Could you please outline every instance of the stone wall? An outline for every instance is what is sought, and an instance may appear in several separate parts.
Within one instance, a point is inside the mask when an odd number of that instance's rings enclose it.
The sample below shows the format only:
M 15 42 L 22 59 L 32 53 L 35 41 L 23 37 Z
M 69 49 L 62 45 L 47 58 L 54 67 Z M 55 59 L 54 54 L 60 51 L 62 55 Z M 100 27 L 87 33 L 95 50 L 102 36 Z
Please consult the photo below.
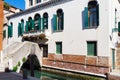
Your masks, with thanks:
M 109 61 L 108 57 L 95 56 L 93 57 L 87 57 L 83 55 L 79 56 L 81 55 L 77 55 L 61 54 L 50 54 L 49 53 L 48 58 L 43 58 L 43 66 L 48 66 L 61 68 L 66 69 L 81 71 L 96 73 L 100 74 L 104 74 L 110 71 L 109 65 Z

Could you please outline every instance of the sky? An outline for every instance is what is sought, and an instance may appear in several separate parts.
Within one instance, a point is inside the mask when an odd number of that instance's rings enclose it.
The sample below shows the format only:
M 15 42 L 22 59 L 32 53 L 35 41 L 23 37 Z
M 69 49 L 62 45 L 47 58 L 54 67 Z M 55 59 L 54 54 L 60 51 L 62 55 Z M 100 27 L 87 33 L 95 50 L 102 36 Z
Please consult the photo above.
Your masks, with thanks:
M 4 0 L 4 1 L 13 6 L 20 9 L 24 10 L 25 8 L 25 4 L 24 0 Z

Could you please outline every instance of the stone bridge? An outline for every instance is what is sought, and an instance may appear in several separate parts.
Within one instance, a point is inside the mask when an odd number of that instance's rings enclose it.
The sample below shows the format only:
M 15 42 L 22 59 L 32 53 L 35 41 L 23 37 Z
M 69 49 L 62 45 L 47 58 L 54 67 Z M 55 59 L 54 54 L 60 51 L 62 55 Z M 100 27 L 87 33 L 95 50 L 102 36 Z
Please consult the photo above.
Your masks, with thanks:
M 24 61 L 28 59 L 28 56 L 32 54 L 33 56 L 33 54 L 36 55 L 37 58 L 40 64 L 41 67 L 42 65 L 42 51 L 39 47 L 38 44 L 30 42 L 24 41 L 26 42 L 15 42 L 8 47 L 4 50 L 3 50 L 2 54 L 2 58 L 1 61 L 2 59 L 1 63 L 4 63 L 5 67 L 7 67 L 12 70 L 13 70 L 13 68 L 17 67 L 17 72 L 19 72 L 22 65 L 23 65 Z

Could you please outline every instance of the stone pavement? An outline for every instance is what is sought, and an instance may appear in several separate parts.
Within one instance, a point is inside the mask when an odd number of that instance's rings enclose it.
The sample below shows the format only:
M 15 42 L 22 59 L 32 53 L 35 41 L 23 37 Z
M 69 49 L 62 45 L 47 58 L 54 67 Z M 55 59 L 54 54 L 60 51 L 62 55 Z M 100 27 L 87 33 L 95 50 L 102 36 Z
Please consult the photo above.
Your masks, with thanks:
M 0 75 L 0 80 L 40 80 L 40 79 L 32 77 L 28 77 L 28 79 L 23 79 L 22 75 L 14 72 L 7 72 L 9 73 L 5 72 L 1 72 Z

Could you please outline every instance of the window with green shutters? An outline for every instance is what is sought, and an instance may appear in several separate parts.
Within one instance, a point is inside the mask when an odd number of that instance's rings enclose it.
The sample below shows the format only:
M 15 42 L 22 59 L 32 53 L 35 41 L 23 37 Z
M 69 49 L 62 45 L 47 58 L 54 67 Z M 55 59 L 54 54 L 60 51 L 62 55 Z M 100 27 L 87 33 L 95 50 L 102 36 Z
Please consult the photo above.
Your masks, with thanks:
M 59 31 L 63 31 L 64 29 L 64 13 L 62 9 L 58 9 L 57 12 L 57 16 L 55 13 L 53 16 L 53 30 L 54 32 Z
M 26 21 L 25 32 L 28 33 L 28 21 Z
M 56 53 L 58 54 L 62 54 L 62 42 L 56 42 Z
M 13 33 L 13 26 L 12 25 L 8 25 L 8 38 L 12 37 Z
M 46 11 L 43 15 L 43 19 L 44 17 L 43 22 L 43 27 L 44 29 L 48 29 L 48 13 Z
M 24 22 L 21 22 L 21 26 L 22 32 L 21 30 L 21 35 L 23 35 L 24 31 Z
M 97 56 L 97 42 L 87 42 L 87 55 L 90 56 Z
M 23 35 L 23 28 L 22 30 L 23 26 L 22 28 L 22 23 L 18 23 L 18 37 Z
M 57 15 L 53 15 L 53 31 L 56 31 L 57 29 Z
M 87 29 L 91 28 L 95 28 L 99 26 L 99 5 L 97 1 L 89 1 L 88 6 L 89 7 L 85 7 L 83 12 L 82 13 L 82 19 L 83 29 L 86 29 L 89 28 Z
M 31 20 L 31 28 L 32 26 L 31 30 L 34 30 L 35 24 L 34 25 L 34 20 Z
M 44 18 L 43 21 L 43 27 L 44 29 L 48 29 L 48 18 Z
M 3 39 L 6 38 L 6 30 L 4 30 L 3 33 Z
M 41 30 L 44 30 L 44 18 L 41 18 Z
M 38 13 L 36 13 L 34 17 L 34 30 L 36 31 L 40 31 L 41 27 L 41 15 Z
M 118 22 L 118 32 L 120 32 L 120 22 Z
M 41 17 L 38 21 L 38 30 L 41 30 Z

